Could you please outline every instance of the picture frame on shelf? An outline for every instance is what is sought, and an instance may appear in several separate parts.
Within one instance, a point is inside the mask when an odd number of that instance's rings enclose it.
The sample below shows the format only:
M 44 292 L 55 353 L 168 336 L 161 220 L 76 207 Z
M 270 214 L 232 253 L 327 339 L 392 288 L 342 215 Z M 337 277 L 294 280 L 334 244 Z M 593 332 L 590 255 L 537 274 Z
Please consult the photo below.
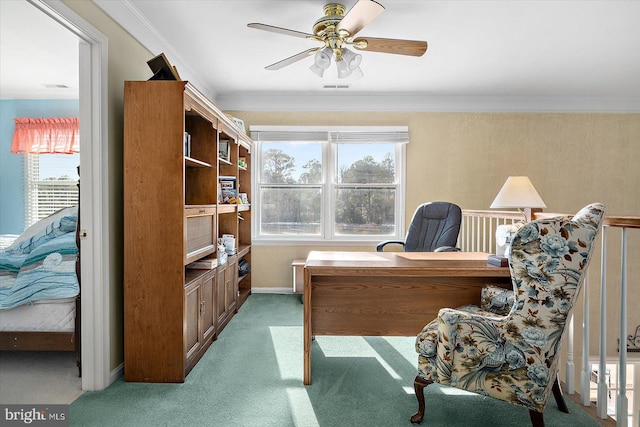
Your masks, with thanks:
M 232 119 L 241 132 L 246 135 L 247 134 L 246 131 L 245 125 L 243 120 L 238 118 L 232 117 Z
M 191 157 L 191 136 L 188 132 L 184 132 L 184 153 L 185 157 Z
M 219 142 L 218 155 L 219 159 L 229 162 L 230 160 L 230 141 L 228 140 L 220 140 Z

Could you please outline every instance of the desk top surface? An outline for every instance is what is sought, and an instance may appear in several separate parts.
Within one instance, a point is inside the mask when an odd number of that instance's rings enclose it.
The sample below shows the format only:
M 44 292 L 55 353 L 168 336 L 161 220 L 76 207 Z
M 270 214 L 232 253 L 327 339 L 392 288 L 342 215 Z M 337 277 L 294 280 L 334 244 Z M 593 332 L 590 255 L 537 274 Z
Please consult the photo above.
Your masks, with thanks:
M 339 251 L 311 251 L 308 256 L 305 267 L 313 273 L 321 273 L 326 270 L 336 271 L 355 270 L 361 271 L 368 270 L 378 273 L 384 270 L 422 271 L 435 270 L 444 272 L 465 271 L 495 276 L 510 276 L 509 268 L 492 266 L 487 264 L 488 253 L 476 252 L 361 252 Z

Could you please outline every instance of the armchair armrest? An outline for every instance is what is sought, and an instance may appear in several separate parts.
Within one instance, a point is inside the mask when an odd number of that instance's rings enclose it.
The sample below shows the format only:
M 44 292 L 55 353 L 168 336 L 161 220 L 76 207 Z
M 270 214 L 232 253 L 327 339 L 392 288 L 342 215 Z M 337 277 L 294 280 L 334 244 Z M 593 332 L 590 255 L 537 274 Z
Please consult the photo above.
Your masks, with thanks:
M 437 374 L 439 383 L 524 405 L 536 411 L 541 412 L 554 383 L 557 371 L 557 348 L 552 337 L 544 335 L 544 331 L 534 326 L 524 325 L 513 315 L 503 316 L 488 314 L 478 314 L 452 309 L 441 309 L 438 316 Z
M 383 252 L 384 247 L 387 245 L 392 244 L 398 244 L 402 245 L 403 249 L 405 244 L 404 241 L 388 240 L 389 241 L 384 241 L 379 243 L 376 247 L 376 251 L 379 252 Z
M 445 308 L 439 311 L 438 318 L 438 331 L 439 341 L 437 350 L 439 383 L 450 385 L 459 388 L 472 390 L 477 387 L 465 380 L 463 373 L 469 371 L 470 366 L 475 364 L 469 355 L 477 352 L 478 356 L 494 351 L 501 342 L 501 333 L 509 317 L 496 315 L 482 315 L 457 309 Z M 480 357 L 477 365 L 481 365 Z M 468 352 L 471 347 L 475 348 Z

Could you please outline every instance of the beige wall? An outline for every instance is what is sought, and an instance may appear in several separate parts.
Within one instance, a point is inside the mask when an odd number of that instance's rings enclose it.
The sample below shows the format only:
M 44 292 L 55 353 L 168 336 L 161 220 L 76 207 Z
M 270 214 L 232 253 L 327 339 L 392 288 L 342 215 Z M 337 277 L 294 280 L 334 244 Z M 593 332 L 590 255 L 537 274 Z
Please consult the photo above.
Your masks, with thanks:
M 606 203 L 611 214 L 622 215 L 640 215 L 640 196 L 636 189 L 640 187 L 640 114 L 462 113 L 332 113 L 232 112 L 250 125 L 408 125 L 411 141 L 407 148 L 406 220 L 408 224 L 416 207 L 424 201 L 441 200 L 453 201 L 465 209 L 487 209 L 509 174 L 529 176 L 551 212 L 573 212 L 594 200 Z M 254 287 L 280 287 L 291 282 L 290 260 L 294 257 L 303 257 L 311 247 L 278 248 L 259 246 L 254 249 L 252 273 Z
M 110 272 L 109 290 L 111 303 L 109 316 L 110 320 L 111 341 L 110 368 L 115 370 L 123 361 L 123 208 L 122 204 L 123 194 L 122 190 L 123 186 L 122 160 L 123 152 L 123 97 L 125 80 L 147 80 L 151 73 L 146 62 L 153 56 L 91 1 L 63 0 L 66 5 L 108 38 L 108 112 L 109 122 L 108 126 L 109 186 L 110 190 L 108 207 L 109 211 L 109 225 L 111 233 L 110 253 L 111 265 L 107 266 Z

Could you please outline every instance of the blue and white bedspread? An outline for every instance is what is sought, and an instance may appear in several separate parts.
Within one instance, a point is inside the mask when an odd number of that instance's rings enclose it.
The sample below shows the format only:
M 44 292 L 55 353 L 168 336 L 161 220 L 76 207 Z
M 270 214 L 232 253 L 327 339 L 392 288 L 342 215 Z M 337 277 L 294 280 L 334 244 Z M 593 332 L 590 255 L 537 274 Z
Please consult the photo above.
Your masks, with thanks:
M 31 247 L 29 252 L 17 250 L 0 250 L 0 310 L 10 309 L 25 304 L 40 300 L 74 297 L 79 294 L 79 285 L 75 270 L 77 253 L 75 232 L 66 232 L 59 235 L 49 233 L 50 240 L 43 239 L 43 243 Z

